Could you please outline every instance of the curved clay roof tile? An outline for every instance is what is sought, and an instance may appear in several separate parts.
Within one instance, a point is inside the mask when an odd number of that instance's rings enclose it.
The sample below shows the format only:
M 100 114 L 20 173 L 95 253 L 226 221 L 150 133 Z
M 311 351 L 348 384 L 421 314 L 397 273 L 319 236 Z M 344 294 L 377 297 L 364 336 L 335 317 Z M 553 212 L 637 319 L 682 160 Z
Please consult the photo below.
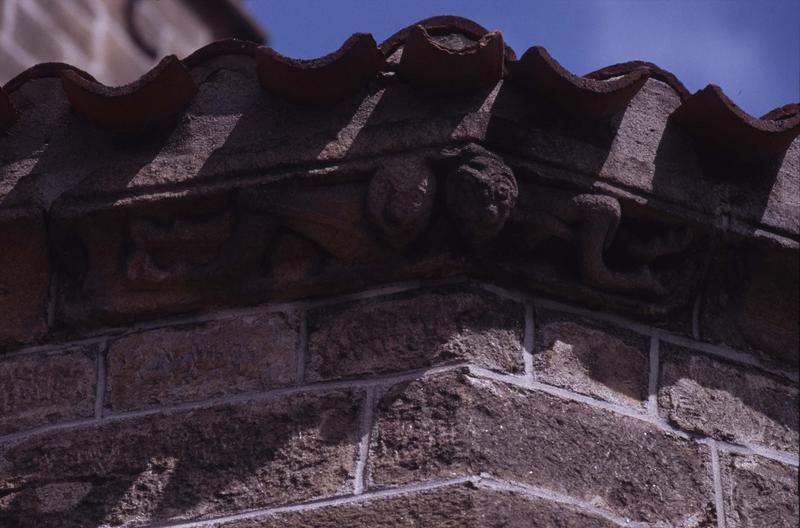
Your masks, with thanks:
M 630 62 L 620 63 L 604 67 L 584 75 L 585 78 L 594 79 L 605 81 L 617 77 L 623 77 L 635 71 L 643 69 L 647 71 L 649 77 L 665 83 L 672 87 L 678 94 L 682 101 L 690 96 L 690 93 L 679 79 L 672 73 L 659 67 L 655 64 L 643 61 L 628 61 Z
M 766 114 L 767 119 L 758 119 L 744 112 L 724 94 L 721 88 L 715 85 L 709 85 L 691 96 L 670 115 L 675 122 L 683 126 L 700 141 L 701 147 L 726 151 L 741 159 L 752 160 L 773 156 L 785 151 L 800 131 L 800 114 L 797 110 L 797 105 L 788 105 Z
M 512 78 L 521 82 L 540 95 L 555 102 L 568 111 L 578 115 L 602 117 L 614 114 L 625 109 L 628 103 L 647 80 L 649 73 L 646 68 L 636 68 L 617 79 L 606 81 L 577 76 L 569 72 L 553 59 L 543 47 L 537 46 L 528 49 L 512 69 Z
M 88 73 L 72 65 L 58 62 L 49 62 L 37 64 L 25 70 L 7 82 L 3 87 L 6 92 L 10 93 L 15 91 L 28 81 L 36 79 L 51 78 L 60 78 L 63 71 L 72 71 L 78 76 L 83 78 L 89 81 L 96 82 L 95 78 Z
M 74 109 L 99 126 L 121 133 L 139 133 L 167 115 L 178 112 L 188 104 L 197 90 L 187 69 L 173 54 L 164 58 L 156 67 L 133 83 L 119 87 L 108 87 L 97 82 L 82 77 L 70 70 L 62 71 L 61 76 L 63 88 Z
M 0 88 L 0 131 L 5 130 L 14 124 L 16 120 L 16 111 L 6 91 Z
M 226 55 L 239 55 L 254 56 L 259 44 L 253 42 L 234 38 L 229 38 L 216 41 L 206 45 L 196 50 L 186 57 L 181 61 L 187 68 L 192 69 L 207 60 Z
M 410 25 L 398 31 L 388 38 L 380 45 L 380 49 L 387 57 L 396 51 L 399 47 L 403 46 L 412 30 L 418 26 L 422 27 L 431 35 L 440 35 L 457 33 L 476 41 L 489 32 L 486 28 L 477 23 L 465 18 L 456 16 L 435 16 L 420 21 Z
M 454 49 L 433 39 L 424 27 L 416 26 L 408 34 L 398 68 L 398 72 L 402 78 L 421 87 L 439 92 L 460 92 L 493 85 L 502 79 L 504 64 L 504 45 L 502 35 L 498 32 L 489 32 L 484 35 L 473 45 L 458 49 Z
M 369 81 L 375 78 L 384 65 L 384 59 L 371 35 L 367 33 L 356 33 L 349 38 L 337 51 L 317 59 L 305 60 L 293 59 L 282 55 L 270 48 L 258 47 L 256 53 L 257 73 L 261 86 L 270 92 L 298 104 L 322 104 L 336 101 L 351 96 L 366 86 Z

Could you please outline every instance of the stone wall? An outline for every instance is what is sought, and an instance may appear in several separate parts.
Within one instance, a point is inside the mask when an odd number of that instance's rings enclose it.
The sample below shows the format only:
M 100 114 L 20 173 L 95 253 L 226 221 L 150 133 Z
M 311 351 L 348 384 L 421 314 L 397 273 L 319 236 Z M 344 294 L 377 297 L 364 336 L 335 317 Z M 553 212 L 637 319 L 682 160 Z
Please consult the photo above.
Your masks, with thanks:
M 219 28 L 209 24 L 191 3 L 182 0 L 138 1 L 133 4 L 133 23 L 145 47 L 137 44 L 128 25 L 126 10 L 128 2 L 124 0 L 1 0 L 0 5 L 0 84 L 4 83 L 27 68 L 41 62 L 65 62 L 85 70 L 105 84 L 114 85 L 129 83 L 154 66 L 158 58 L 172 53 L 182 57 L 219 37 Z M 225 23 L 221 20 L 215 24 L 221 25 Z
M 457 279 L 394 284 L 340 297 L 213 311 L 186 318 L 168 318 L 97 330 L 70 340 L 17 349 L 0 357 L 0 524 L 4 526 L 209 526 L 241 527 L 424 526 L 526 527 L 575 526 L 790 527 L 798 518 L 798 387 L 796 374 L 762 366 L 754 357 L 612 315 L 472 281 Z

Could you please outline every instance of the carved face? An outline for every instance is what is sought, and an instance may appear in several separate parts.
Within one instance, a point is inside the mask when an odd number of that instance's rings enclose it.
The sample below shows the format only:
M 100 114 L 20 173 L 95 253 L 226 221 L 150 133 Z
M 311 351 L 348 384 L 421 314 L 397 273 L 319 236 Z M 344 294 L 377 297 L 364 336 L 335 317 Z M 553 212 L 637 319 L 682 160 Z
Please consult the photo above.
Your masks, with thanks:
M 518 192 L 516 181 L 510 168 L 498 158 L 489 154 L 479 154 L 464 161 L 448 178 L 447 191 L 448 208 L 462 236 L 471 244 L 483 244 L 498 235 L 515 205 Z

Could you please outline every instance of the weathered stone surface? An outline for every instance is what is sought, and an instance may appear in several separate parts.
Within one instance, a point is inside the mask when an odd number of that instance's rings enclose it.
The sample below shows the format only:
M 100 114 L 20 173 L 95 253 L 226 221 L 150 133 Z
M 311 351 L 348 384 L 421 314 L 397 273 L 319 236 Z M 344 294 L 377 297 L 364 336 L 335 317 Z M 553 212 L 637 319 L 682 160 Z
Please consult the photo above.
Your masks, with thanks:
M 755 246 L 747 248 L 729 248 L 718 252 L 712 263 L 707 283 L 701 318 L 702 337 L 707 340 L 724 343 L 734 348 L 761 353 L 784 368 L 788 366 L 796 370 L 800 361 L 800 263 L 797 250 L 767 248 Z
M 376 299 L 323 308 L 309 313 L 309 336 L 308 379 L 315 380 L 415 369 L 453 360 L 468 360 L 490 369 L 519 373 L 522 369 L 522 335 L 524 327 L 524 308 L 520 303 L 501 299 L 490 292 L 443 289 L 439 291 L 408 294 L 388 299 Z
M 107 361 L 108 380 L 106 401 L 108 408 L 114 411 L 137 409 L 153 405 L 162 405 L 285 386 L 295 382 L 299 322 L 296 314 L 266 313 L 201 324 L 153 330 L 122 337 L 110 343 Z
M 538 311 L 536 319 L 536 341 L 533 366 L 537 380 L 608 401 L 633 406 L 642 406 L 647 397 L 648 371 L 649 364 L 647 339 L 639 335 L 589 322 L 577 317 L 557 316 Z
M 96 345 L 46 353 L 32 353 L 0 359 L 0 436 L 35 427 L 80 418 L 88 418 L 94 416 L 96 377 Z
M 729 454 L 720 455 L 725 516 L 727 528 L 790 528 L 797 527 L 800 514 L 798 491 L 798 469 L 760 457 Z
M 94 428 L 55 431 L 0 448 L 0 525 L 19 527 L 80 527 L 110 524 L 138 525 L 144 522 L 194 518 L 238 510 L 296 502 L 343 493 L 351 486 L 357 439 L 359 394 L 334 393 L 326 395 L 310 395 L 110 422 Z
M 617 525 L 599 517 L 576 511 L 570 507 L 511 492 L 482 489 L 470 484 L 464 484 L 434 490 L 294 513 L 281 514 L 271 517 L 223 524 L 219 528 L 282 528 L 286 527 L 325 528 L 424 528 L 562 528 L 610 528 Z
M 378 487 L 405 484 L 421 480 L 488 473 L 503 479 L 523 482 L 569 495 L 637 521 L 701 524 L 714 516 L 708 453 L 705 447 L 674 437 L 647 423 L 548 395 L 456 373 L 395 386 L 380 400 L 371 448 L 370 470 L 371 484 Z
M 49 282 L 49 260 L 43 214 L 37 210 L 27 209 L 25 210 L 0 210 L 0 322 L 0 351 L 5 346 L 16 343 L 30 341 L 40 336 L 47 330 L 46 315 L 46 305 Z
M 660 413 L 676 426 L 687 431 L 700 433 L 717 439 L 741 443 L 751 443 L 794 452 L 798 452 L 798 389 L 796 385 L 747 367 L 730 364 L 684 349 L 663 344 L 658 397 Z

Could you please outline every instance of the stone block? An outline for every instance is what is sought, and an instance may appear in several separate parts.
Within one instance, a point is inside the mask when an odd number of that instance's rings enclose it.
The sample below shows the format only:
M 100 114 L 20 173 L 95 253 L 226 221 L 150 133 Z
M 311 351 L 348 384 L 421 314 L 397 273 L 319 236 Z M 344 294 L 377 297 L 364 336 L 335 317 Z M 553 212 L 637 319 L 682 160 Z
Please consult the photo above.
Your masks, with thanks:
M 570 507 L 514 492 L 483 489 L 470 484 L 461 484 L 434 490 L 376 499 L 343 505 L 312 509 L 267 517 L 223 524 L 218 528 L 285 528 L 301 526 L 307 528 L 488 528 L 548 528 L 556 526 L 563 528 L 610 528 L 618 525 L 598 517 L 577 511 Z
M 522 482 L 573 497 L 635 521 L 676 525 L 709 522 L 713 519 L 713 497 L 709 453 L 704 446 L 674 436 L 648 423 L 576 402 L 561 400 L 550 395 L 456 373 L 451 373 L 393 387 L 381 398 L 371 442 L 370 485 L 378 487 L 401 485 L 424 480 L 487 473 L 504 480 Z
M 308 380 L 320 380 L 369 375 L 420 368 L 457 360 L 470 361 L 489 369 L 516 373 L 522 371 L 522 337 L 524 326 L 524 307 L 519 303 L 502 299 L 488 292 L 443 289 L 429 292 L 416 292 L 388 298 L 374 299 L 326 307 L 310 312 L 308 323 Z
M 577 316 L 558 315 L 544 311 L 537 311 L 535 322 L 536 327 L 533 366 L 537 381 L 557 386 L 610 402 L 637 407 L 642 407 L 647 398 L 649 361 L 649 339 L 637 334 L 586 320 Z
M 24 439 L 14 444 L 0 446 L 0 526 L 73 527 L 170 522 L 315 499 L 348 492 L 352 486 L 361 395 L 341 392 L 324 395 L 300 395 L 287 398 L 112 421 L 90 428 L 60 430 Z
M 22 210 L 0 210 L 0 302 L 0 351 L 5 346 L 32 341 L 44 334 L 47 329 L 46 313 L 49 282 L 49 256 L 43 215 L 37 210 L 28 209 Z
M 288 386 L 295 383 L 299 320 L 296 314 L 267 313 L 258 315 L 240 316 L 234 319 L 146 331 L 122 337 L 111 342 L 107 358 L 108 375 L 106 405 L 112 411 L 132 410 L 155 405 L 164 405 Z
M 97 344 L 46 353 L 32 353 L 0 359 L 0 436 L 45 425 L 82 418 L 92 418 L 95 409 Z
M 725 515 L 727 528 L 793 528 L 797 526 L 800 513 L 798 490 L 798 468 L 784 465 L 761 457 L 732 454 L 722 454 L 720 458 Z
M 684 430 L 731 442 L 757 444 L 775 449 L 798 452 L 798 386 L 780 378 L 763 373 L 753 368 L 724 362 L 678 347 L 662 344 L 662 354 L 658 395 L 659 412 L 674 425 Z
M 797 250 L 753 246 L 740 248 L 728 247 L 717 252 L 712 262 L 706 287 L 700 322 L 702 339 L 725 344 L 735 349 L 751 351 L 782 367 L 797 370 L 800 361 L 800 263 Z

